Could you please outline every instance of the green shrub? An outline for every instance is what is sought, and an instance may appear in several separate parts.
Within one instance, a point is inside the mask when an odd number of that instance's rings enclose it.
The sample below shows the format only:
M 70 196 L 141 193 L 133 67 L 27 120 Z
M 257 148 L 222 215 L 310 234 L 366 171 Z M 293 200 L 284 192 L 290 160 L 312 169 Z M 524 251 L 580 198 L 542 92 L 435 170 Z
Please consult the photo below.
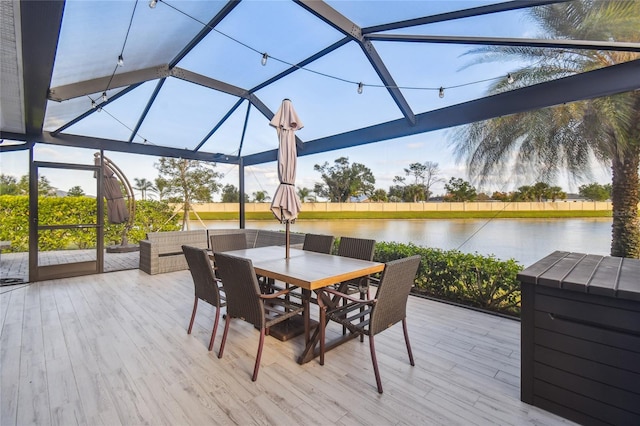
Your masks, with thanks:
M 0 241 L 11 241 L 11 248 L 7 250 L 15 252 L 28 251 L 29 231 L 28 196 L 4 195 L 0 195 L 0 229 Z
M 385 262 L 418 254 L 423 257 L 417 274 L 415 292 L 437 298 L 513 315 L 520 315 L 520 287 L 516 277 L 523 267 L 514 260 L 501 261 L 492 256 L 462 253 L 456 250 L 444 250 L 392 242 L 378 242 L 376 246 L 374 261 Z
M 39 222 L 49 225 L 94 224 L 97 210 L 96 198 L 81 196 L 82 197 L 39 197 Z M 29 250 L 29 196 L 0 195 L 0 240 L 11 241 L 11 252 L 24 252 Z M 137 201 L 133 227 L 127 234 L 129 243 L 134 244 L 145 238 L 147 232 L 159 231 L 180 230 L 180 225 L 174 215 L 173 209 L 166 203 L 158 201 Z M 39 234 L 39 250 L 83 249 L 95 247 L 97 229 L 93 228 L 79 228 L 77 229 L 62 229 L 42 230 Z M 104 233 L 105 245 L 120 244 L 125 224 L 111 224 L 107 222 L 105 204 Z

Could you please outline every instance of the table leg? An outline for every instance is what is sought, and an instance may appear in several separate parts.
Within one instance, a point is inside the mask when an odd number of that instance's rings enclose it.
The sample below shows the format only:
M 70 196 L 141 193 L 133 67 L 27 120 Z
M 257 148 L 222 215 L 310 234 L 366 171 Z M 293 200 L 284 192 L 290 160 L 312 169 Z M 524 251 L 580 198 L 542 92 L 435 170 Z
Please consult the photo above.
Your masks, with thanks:
M 310 302 L 311 294 L 310 290 L 302 289 L 302 299 L 304 310 L 304 319 L 305 341 L 305 345 L 308 345 L 310 340 L 310 314 L 309 310 L 310 308 Z
M 319 355 L 319 349 L 316 349 L 319 343 L 320 337 L 320 327 L 326 327 L 329 321 L 327 319 L 323 325 L 319 323 L 310 339 L 306 340 L 306 345 L 304 351 L 298 358 L 297 362 L 300 364 L 306 363 L 312 360 Z M 349 333 L 331 341 L 325 345 L 325 353 L 336 347 L 356 337 L 357 335 L 350 332 Z M 339 297 L 334 296 L 332 299 L 326 302 L 331 307 L 335 307 L 340 301 Z M 317 297 L 321 297 L 318 290 L 317 293 Z

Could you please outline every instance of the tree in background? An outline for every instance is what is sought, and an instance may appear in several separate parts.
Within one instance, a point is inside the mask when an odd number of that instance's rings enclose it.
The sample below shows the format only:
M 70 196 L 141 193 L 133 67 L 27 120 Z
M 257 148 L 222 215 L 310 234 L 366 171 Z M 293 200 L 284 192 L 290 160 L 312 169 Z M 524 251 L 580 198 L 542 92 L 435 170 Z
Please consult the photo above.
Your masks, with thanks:
M 313 191 L 311 189 L 304 187 L 297 189 L 297 194 L 301 201 L 302 202 L 316 202 L 316 198 L 313 194 L 312 196 Z
M 73 187 L 69 189 L 66 195 L 66 196 L 71 197 L 75 197 L 84 196 L 85 194 L 83 190 L 80 186 L 73 186 Z
M 579 186 L 579 195 L 584 198 L 594 201 L 604 201 L 610 199 L 611 195 L 611 184 L 603 185 L 596 183 L 592 183 Z
M 0 174 L 0 195 L 17 195 L 19 190 L 17 180 L 14 176 L 4 174 Z
M 540 202 L 541 202 L 548 197 L 547 196 L 550 186 L 549 184 L 542 182 L 536 182 L 532 187 L 532 193 L 535 201 Z
M 353 163 L 351 166 L 347 157 L 341 157 L 333 161 L 334 165 L 330 167 L 328 161 L 322 165 L 314 164 L 314 170 L 320 172 L 323 183 L 316 183 L 313 191 L 321 197 L 325 197 L 332 202 L 345 202 L 349 201 L 351 197 L 359 197 L 363 195 L 370 196 L 374 189 L 375 179 L 370 169 L 364 165 L 359 163 Z
M 535 196 L 534 191 L 532 186 L 526 185 L 522 185 L 517 190 L 512 193 L 511 199 L 514 201 L 522 201 L 526 202 L 535 201 Z
M 219 185 L 217 180 L 222 176 L 214 170 L 215 164 L 205 163 L 195 160 L 161 157 L 155 166 L 159 171 L 160 177 L 166 181 L 167 185 L 167 194 L 169 197 L 168 201 L 182 204 L 183 215 L 182 228 L 184 230 L 189 229 L 189 224 L 188 217 L 192 202 L 202 202 L 207 203 L 212 201 L 212 194 L 219 190 Z
M 438 162 L 434 162 L 428 161 L 424 163 L 414 163 L 410 164 L 408 169 L 404 169 L 406 175 L 414 177 L 414 181 L 412 185 L 416 188 L 411 190 L 414 202 L 419 201 L 428 201 L 432 194 L 431 187 L 437 183 L 446 182 L 443 178 L 439 177 L 440 171 Z
M 381 189 L 377 189 L 370 195 L 369 200 L 375 202 L 387 202 L 388 200 L 387 194 L 385 190 L 380 188 Z
M 425 185 L 426 173 L 426 165 L 418 162 L 409 164 L 409 168 L 405 168 L 404 171 L 407 178 L 413 178 L 413 182 L 408 184 L 405 189 L 405 193 L 410 197 L 412 202 L 425 201 L 429 196 Z
M 0 195 L 25 195 L 29 194 L 29 175 L 22 175 L 19 181 L 14 177 L 9 175 L 1 174 L 0 177 Z M 39 196 L 56 196 L 56 188 L 52 187 L 46 176 L 40 176 L 38 183 L 38 190 Z
M 169 195 L 169 185 L 165 178 L 159 177 L 154 180 L 155 185 L 155 191 L 158 196 L 158 200 L 161 201 L 165 200 Z
M 43 174 L 38 180 L 38 196 L 46 196 L 53 197 L 57 196 L 56 188 L 52 187 L 49 181 Z M 22 175 L 17 185 L 18 187 L 18 195 L 25 195 L 29 194 L 29 175 Z
M 145 178 L 134 178 L 135 186 L 133 188 L 141 192 L 141 199 L 146 201 L 147 197 L 147 192 L 157 192 L 157 190 L 154 186 L 153 183 Z
M 496 191 L 491 195 L 491 199 L 498 201 L 506 202 L 507 201 L 511 201 L 511 194 L 503 192 L 497 191 Z
M 405 201 L 405 186 L 401 185 L 391 185 L 389 189 L 387 196 L 388 197 L 388 201 L 393 202 L 401 202 Z M 400 183 L 399 179 L 405 179 L 397 176 L 394 179 L 394 183 Z
M 468 182 L 460 178 L 452 178 L 445 185 L 445 189 L 447 192 L 444 197 L 444 201 L 457 202 L 473 201 L 476 199 L 477 195 L 476 189 Z
M 18 194 L 19 195 L 28 195 L 29 193 L 29 175 L 25 175 L 21 176 L 17 184 Z M 45 193 L 46 192 L 46 188 L 43 188 Z M 42 178 L 46 179 L 44 176 Z M 40 182 L 39 185 L 40 187 Z
M 253 192 L 253 202 L 255 203 L 259 203 L 266 202 L 271 199 L 270 198 L 270 197 L 266 191 L 259 191 Z
M 455 136 L 458 159 L 466 158 L 471 178 L 479 178 L 481 184 L 496 175 L 504 175 L 507 168 L 528 172 L 546 181 L 553 181 L 560 172 L 566 170 L 575 178 L 582 179 L 590 175 L 590 159 L 594 157 L 612 169 L 612 198 L 613 211 L 611 256 L 640 258 L 640 220 L 638 216 L 639 191 L 640 141 L 640 90 L 610 96 L 560 105 L 555 107 L 505 116 L 464 126 Z M 532 8 L 529 13 L 545 32 L 545 38 L 577 40 L 607 40 L 619 42 L 637 42 L 640 25 L 640 1 L 605 1 L 583 0 L 553 4 Z M 640 55 L 632 52 L 587 50 L 573 51 L 522 46 L 487 46 L 470 50 L 468 54 L 480 54 L 477 64 L 494 60 L 524 60 L 531 65 L 510 72 L 516 82 L 498 81 L 490 88 L 490 93 L 499 93 L 518 86 L 526 86 L 637 59 Z
M 437 183 L 446 181 L 439 177 L 440 172 L 438 163 L 428 161 L 424 163 L 411 163 L 408 168 L 404 168 L 405 176 L 395 176 L 393 180 L 394 184 L 389 190 L 389 199 L 396 201 L 413 202 L 428 201 L 432 194 L 431 187 Z M 410 178 L 410 182 L 406 181 Z
M 554 202 L 558 199 L 559 199 L 563 200 L 567 198 L 567 194 L 563 191 L 561 187 L 557 186 L 550 186 L 547 191 L 546 196 L 546 198 L 552 200 L 550 201 Z
M 240 199 L 239 198 L 239 192 L 238 188 L 231 184 L 227 184 L 222 188 L 221 197 L 221 202 L 226 203 L 238 203 Z

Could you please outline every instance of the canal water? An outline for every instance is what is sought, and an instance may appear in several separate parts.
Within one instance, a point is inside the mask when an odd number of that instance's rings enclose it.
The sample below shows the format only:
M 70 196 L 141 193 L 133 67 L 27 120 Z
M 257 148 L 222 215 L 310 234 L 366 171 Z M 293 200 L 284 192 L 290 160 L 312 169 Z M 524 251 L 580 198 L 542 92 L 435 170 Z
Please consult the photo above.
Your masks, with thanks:
M 400 220 L 386 219 L 361 220 L 357 219 L 341 220 L 300 220 L 290 226 L 292 232 L 329 234 L 337 237 L 344 236 L 370 238 L 380 241 L 411 242 L 417 245 L 445 249 L 457 249 L 463 252 L 493 255 L 500 259 L 515 259 L 524 266 L 528 266 L 552 252 L 558 250 L 604 255 L 610 254 L 611 232 L 611 218 L 572 218 L 568 219 L 419 219 Z M 191 221 L 191 229 L 212 228 L 238 228 L 238 221 L 203 221 L 204 225 L 197 221 Z M 246 221 L 246 228 L 277 230 L 284 230 L 285 226 L 274 220 L 272 221 Z

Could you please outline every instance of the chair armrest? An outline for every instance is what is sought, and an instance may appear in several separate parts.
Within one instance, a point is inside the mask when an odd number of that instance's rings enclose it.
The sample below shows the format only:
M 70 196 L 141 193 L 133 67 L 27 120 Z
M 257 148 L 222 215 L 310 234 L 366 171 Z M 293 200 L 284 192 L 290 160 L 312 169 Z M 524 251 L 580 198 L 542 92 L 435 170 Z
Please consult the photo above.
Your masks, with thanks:
M 365 304 L 365 305 L 369 304 L 373 305 L 373 304 L 377 303 L 377 299 L 371 299 L 365 300 L 353 298 L 353 297 L 344 293 L 335 290 L 330 288 L 324 288 L 320 291 L 331 294 L 350 301 L 356 303 Z M 318 297 L 319 304 L 322 298 Z M 321 305 L 322 306 L 323 302 Z
M 279 291 L 275 293 L 267 294 L 262 294 L 262 293 L 258 295 L 261 299 L 274 299 L 287 294 L 291 291 L 299 287 L 295 286 L 291 286 L 293 287 L 286 288 Z

